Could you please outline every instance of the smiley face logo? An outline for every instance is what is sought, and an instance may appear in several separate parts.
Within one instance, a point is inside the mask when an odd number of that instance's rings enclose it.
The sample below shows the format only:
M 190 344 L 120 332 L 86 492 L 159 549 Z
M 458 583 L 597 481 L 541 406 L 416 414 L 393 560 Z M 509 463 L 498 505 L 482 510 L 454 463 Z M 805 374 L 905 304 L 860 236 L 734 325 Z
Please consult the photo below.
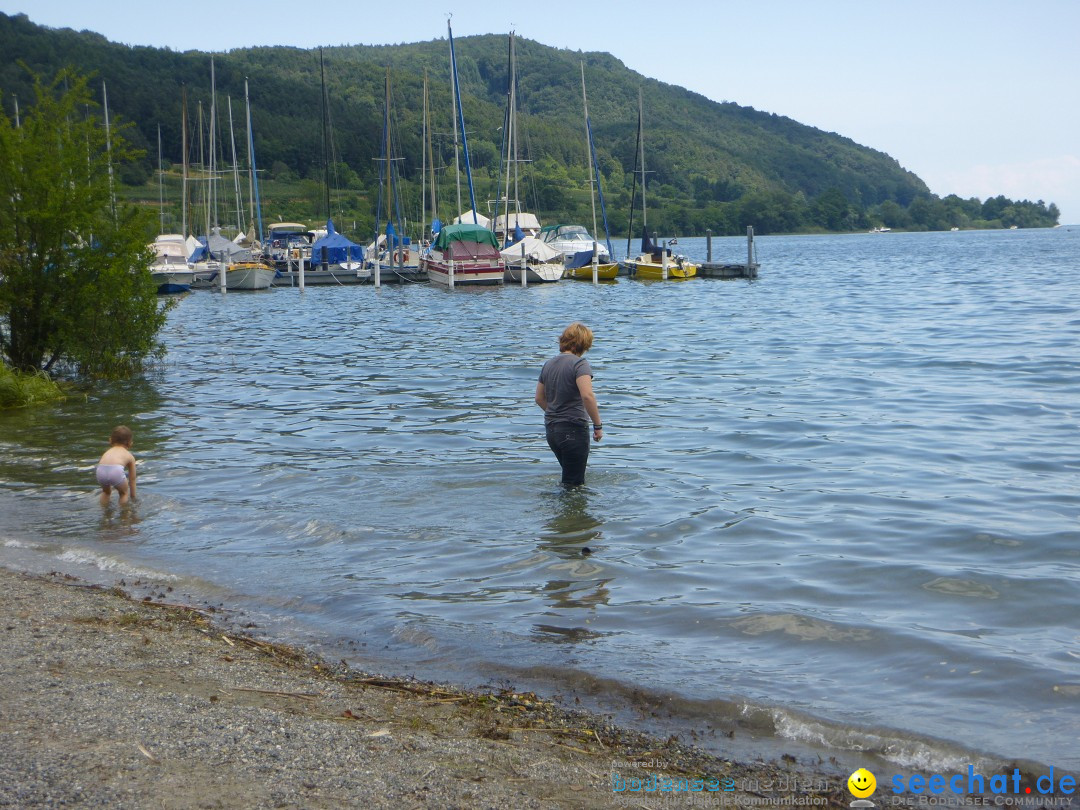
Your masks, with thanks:
M 851 794 L 858 798 L 865 798 L 873 794 L 876 788 L 876 778 L 871 772 L 864 768 L 861 768 L 851 774 L 848 780 L 848 788 Z

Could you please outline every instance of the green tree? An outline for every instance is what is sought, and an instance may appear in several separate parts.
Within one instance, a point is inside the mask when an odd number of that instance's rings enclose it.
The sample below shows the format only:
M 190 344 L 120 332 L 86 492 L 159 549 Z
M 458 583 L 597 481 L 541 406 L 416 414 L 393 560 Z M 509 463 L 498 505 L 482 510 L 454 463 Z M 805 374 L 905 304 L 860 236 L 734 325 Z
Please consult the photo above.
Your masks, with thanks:
M 5 115 L 0 116 L 0 351 L 13 368 L 26 371 L 51 369 L 58 364 L 92 376 L 122 376 L 136 371 L 147 357 L 164 353 L 156 337 L 165 321 L 167 307 L 159 306 L 148 267 L 151 256 L 146 241 L 151 215 L 113 200 L 113 169 L 139 158 L 119 133 L 112 133 L 111 148 L 99 118 L 87 112 L 95 106 L 86 77 L 62 69 L 48 85 L 34 75 L 34 104 L 22 114 L 19 126 Z

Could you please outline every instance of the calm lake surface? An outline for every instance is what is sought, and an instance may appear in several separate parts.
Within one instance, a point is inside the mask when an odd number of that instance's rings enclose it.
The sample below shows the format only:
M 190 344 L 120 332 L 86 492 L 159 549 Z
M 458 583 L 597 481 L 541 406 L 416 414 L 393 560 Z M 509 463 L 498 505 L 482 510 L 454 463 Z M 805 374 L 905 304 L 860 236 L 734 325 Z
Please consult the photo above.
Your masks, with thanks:
M 313 646 L 358 667 L 478 685 L 513 685 L 567 697 L 672 731 L 778 750 L 883 758 L 899 766 L 944 771 L 1020 758 L 1080 771 L 1080 593 L 1080 226 L 1053 230 L 758 238 L 759 280 L 586 283 L 455 291 L 422 285 L 189 294 L 169 315 L 167 360 L 143 380 L 101 387 L 51 408 L 0 413 L 0 565 L 37 571 L 64 570 L 95 581 L 169 585 L 169 601 L 209 600 L 274 636 Z M 597 340 L 590 354 L 605 427 L 583 490 L 563 493 L 532 396 L 538 372 L 564 326 L 577 318 L 593 326 Z M 118 422 L 135 430 L 140 501 L 127 511 L 97 505 L 92 469 Z M 716 260 L 744 260 L 745 240 L 715 239 Z M 678 249 L 704 259 L 704 240 L 686 240 Z

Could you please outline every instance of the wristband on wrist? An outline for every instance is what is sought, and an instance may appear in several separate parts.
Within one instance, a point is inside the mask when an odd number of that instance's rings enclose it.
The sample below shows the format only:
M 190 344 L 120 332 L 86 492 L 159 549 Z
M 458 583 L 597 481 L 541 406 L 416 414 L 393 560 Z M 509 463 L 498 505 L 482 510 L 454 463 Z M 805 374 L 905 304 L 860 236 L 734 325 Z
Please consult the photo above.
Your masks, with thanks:
M 597 424 L 593 423 L 593 429 L 596 430 L 602 430 L 603 426 L 601 422 L 601 424 Z

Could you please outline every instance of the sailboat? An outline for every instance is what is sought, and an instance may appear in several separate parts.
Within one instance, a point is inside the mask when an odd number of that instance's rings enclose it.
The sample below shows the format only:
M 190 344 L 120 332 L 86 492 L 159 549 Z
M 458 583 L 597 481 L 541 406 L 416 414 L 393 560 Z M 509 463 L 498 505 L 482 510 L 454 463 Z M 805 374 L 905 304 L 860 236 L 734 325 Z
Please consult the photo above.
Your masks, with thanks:
M 387 66 L 385 76 L 385 94 L 380 179 L 375 220 L 377 229 L 380 222 L 387 222 L 385 232 L 376 236 L 366 249 L 367 254 L 366 271 L 369 276 L 377 268 L 381 278 L 384 270 L 394 275 L 401 281 L 426 280 L 426 275 L 420 271 L 420 255 L 412 241 L 403 231 L 399 182 L 392 149 L 393 137 L 391 117 L 391 79 L 389 66 Z M 383 204 L 385 199 L 385 213 Z
M 562 254 L 537 238 L 541 224 L 533 214 L 521 212 L 518 191 L 518 157 L 519 139 L 516 110 L 516 62 L 514 48 L 514 33 L 511 31 L 509 42 L 509 60 L 508 99 L 504 130 L 505 178 L 504 194 L 498 202 L 504 206 L 505 213 L 495 217 L 494 231 L 504 247 L 501 253 L 506 264 L 504 278 L 505 282 L 536 283 L 549 283 L 559 281 L 563 276 L 564 269 Z M 513 199 L 510 195 L 511 167 L 513 165 Z M 511 202 L 515 211 L 510 213 Z
M 322 120 L 324 185 L 324 197 L 327 219 L 325 231 L 313 230 L 299 223 L 278 222 L 268 226 L 267 253 L 276 267 L 273 286 L 296 287 L 300 285 L 300 263 L 304 263 L 304 285 L 332 285 L 339 286 L 361 283 L 367 280 L 369 273 L 363 266 L 364 249 L 337 231 L 331 217 L 329 169 L 331 158 L 331 133 L 323 54 L 320 48 L 321 116 Z
M 261 258 L 261 245 L 256 238 L 254 245 L 243 248 L 241 253 L 234 254 L 224 273 L 223 286 L 237 290 L 263 290 L 271 287 L 275 274 L 275 268 Z M 231 96 L 228 103 L 229 117 L 229 131 L 231 146 L 233 170 L 234 189 L 237 206 L 237 221 L 238 239 L 232 242 L 238 245 L 249 240 L 243 237 L 243 216 L 238 166 L 233 125 Z
M 587 161 L 589 169 L 593 227 L 593 232 L 597 232 L 596 199 L 599 194 L 604 224 L 606 246 L 599 244 L 582 226 L 568 225 L 557 225 L 545 235 L 547 242 L 564 253 L 565 275 L 570 278 L 586 280 L 612 280 L 618 275 L 618 264 L 611 260 L 612 251 L 600 177 L 599 165 L 596 156 L 589 115 L 585 82 L 584 65 L 583 60 L 580 64 L 581 70 L 583 102 L 587 147 Z
M 461 103 L 451 26 L 448 19 L 448 35 L 450 48 L 453 97 L 456 109 L 455 148 L 456 154 L 459 126 L 468 182 L 473 224 L 460 223 L 443 226 L 429 251 L 420 259 L 420 266 L 430 281 L 453 288 L 460 285 L 475 286 L 500 285 L 504 282 L 505 263 L 499 252 L 499 241 L 493 232 L 477 223 L 476 207 L 462 107 Z M 460 211 L 460 174 L 457 183 Z
M 622 264 L 629 274 L 642 279 L 684 279 L 696 276 L 698 268 L 684 256 L 672 255 L 670 249 L 655 244 L 650 237 L 647 225 L 644 149 L 643 113 L 642 96 L 639 88 L 638 144 L 641 179 L 642 211 L 642 231 L 641 254 L 633 258 L 629 257 L 629 244 L 631 237 L 628 233 L 628 257 Z M 631 232 L 633 214 L 631 210 Z
M 194 277 L 194 272 L 187 262 L 187 250 L 185 238 L 180 234 L 169 234 L 161 233 L 150 246 L 155 258 L 150 265 L 150 272 L 159 294 L 169 294 L 189 291 Z M 163 232 L 165 226 L 161 131 L 159 125 L 158 132 L 159 207 L 160 228 Z

